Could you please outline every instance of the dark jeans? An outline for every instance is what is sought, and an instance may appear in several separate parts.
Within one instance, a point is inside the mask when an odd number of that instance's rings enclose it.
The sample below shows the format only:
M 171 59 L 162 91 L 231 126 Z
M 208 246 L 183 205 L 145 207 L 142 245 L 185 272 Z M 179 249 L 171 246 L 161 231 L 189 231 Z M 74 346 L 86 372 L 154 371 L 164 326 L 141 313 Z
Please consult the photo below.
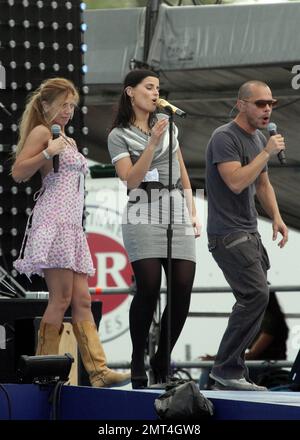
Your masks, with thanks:
M 209 250 L 222 271 L 233 292 L 236 300 L 229 318 L 228 324 L 220 344 L 212 372 L 224 379 L 248 377 L 248 371 L 244 361 L 244 352 L 259 331 L 269 297 L 269 290 L 267 282 L 267 271 L 270 267 L 268 255 L 261 241 L 259 233 L 239 232 L 234 232 L 223 236 L 208 236 L 208 243 Z

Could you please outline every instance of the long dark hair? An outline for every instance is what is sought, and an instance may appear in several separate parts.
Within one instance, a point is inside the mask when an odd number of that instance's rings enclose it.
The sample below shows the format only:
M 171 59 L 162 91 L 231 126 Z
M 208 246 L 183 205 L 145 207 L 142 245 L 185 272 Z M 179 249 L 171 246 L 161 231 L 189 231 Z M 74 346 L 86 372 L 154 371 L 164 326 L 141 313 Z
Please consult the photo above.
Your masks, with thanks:
M 265 315 L 271 315 L 273 319 L 273 320 L 278 322 L 279 326 L 281 321 L 282 323 L 282 329 L 285 328 L 284 332 L 288 335 L 289 330 L 285 320 L 285 316 L 281 308 L 274 290 L 270 289 L 269 300 L 266 310 Z
M 149 76 L 159 78 L 158 74 L 150 70 L 144 69 L 137 69 L 129 72 L 126 76 L 124 80 L 122 93 L 120 98 L 116 112 L 116 115 L 111 128 L 112 129 L 116 127 L 128 127 L 131 122 L 132 124 L 135 120 L 135 115 L 130 98 L 126 92 L 126 88 L 130 86 L 135 87 L 142 82 L 145 78 Z M 149 121 L 149 125 L 150 127 L 153 118 L 153 114 L 150 114 Z

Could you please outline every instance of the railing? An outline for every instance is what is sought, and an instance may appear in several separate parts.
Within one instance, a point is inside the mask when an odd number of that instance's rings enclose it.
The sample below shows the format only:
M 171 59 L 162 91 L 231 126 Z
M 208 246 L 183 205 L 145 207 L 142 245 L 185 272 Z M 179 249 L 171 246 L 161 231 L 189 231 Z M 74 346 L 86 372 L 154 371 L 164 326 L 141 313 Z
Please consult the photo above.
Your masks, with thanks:
M 90 294 L 118 294 L 122 293 L 127 294 L 134 294 L 136 289 L 134 285 L 130 286 L 132 287 L 126 288 L 108 288 L 104 289 L 100 287 L 95 287 L 89 288 Z M 232 289 L 229 287 L 221 287 L 196 287 L 192 289 L 192 293 L 225 293 L 232 292 Z M 272 285 L 269 290 L 276 292 L 300 292 L 300 286 L 280 286 Z M 166 288 L 161 288 L 161 293 L 166 293 Z
M 111 288 L 103 289 L 99 287 L 91 288 L 89 290 L 92 295 L 111 295 L 124 294 L 135 295 L 135 285 L 130 286 L 132 287 L 126 288 Z M 192 289 L 192 294 L 203 293 L 231 293 L 232 289 L 229 287 L 196 287 Z M 228 317 L 230 313 L 228 312 L 189 312 L 188 317 Z M 277 286 L 270 286 L 270 290 L 274 292 L 300 292 L 300 286 Z M 290 318 L 300 318 L 300 313 L 285 313 L 285 317 Z M 161 288 L 161 293 L 165 294 L 167 290 L 166 288 Z
M 91 295 L 116 295 L 123 294 L 134 295 L 136 290 L 134 283 L 130 288 L 109 288 L 103 289 L 99 287 L 94 287 L 89 289 Z M 246 361 L 246 365 L 250 367 L 263 368 L 267 367 L 272 369 L 275 368 L 291 368 L 294 362 L 281 360 L 282 361 L 266 361 L 264 360 L 260 361 Z M 173 369 L 212 368 L 214 361 L 205 361 L 199 360 L 199 361 L 171 362 Z M 196 287 L 192 289 L 192 294 L 207 293 L 227 293 L 232 292 L 231 287 Z M 189 312 L 188 317 L 228 317 L 230 313 L 228 312 Z M 280 286 L 270 285 L 270 290 L 274 292 L 300 292 L 300 286 Z M 121 361 L 109 363 L 110 368 L 122 369 L 126 369 L 130 368 L 130 361 Z M 25 297 L 34 298 L 44 298 L 49 293 L 45 292 L 28 292 Z M 286 313 L 285 316 L 289 318 L 300 318 L 300 313 Z M 161 293 L 166 294 L 166 288 L 162 288 Z M 149 369 L 148 363 L 145 367 Z
M 279 368 L 291 368 L 294 362 L 282 360 L 280 361 L 253 360 L 245 362 L 248 367 L 263 368 L 268 368 L 272 369 Z M 200 361 L 171 362 L 173 369 L 192 369 L 211 368 L 215 361 L 205 361 L 199 360 Z M 94 288 L 90 288 L 90 294 L 107 295 L 124 293 L 132 295 L 135 293 L 135 285 L 127 289 L 112 288 L 106 289 Z M 192 289 L 192 294 L 207 293 L 231 293 L 232 289 L 229 287 L 196 287 Z M 188 317 L 227 317 L 231 314 L 228 312 L 189 312 Z M 270 286 L 270 290 L 274 292 L 300 292 L 300 286 L 277 286 Z M 116 362 L 108 364 L 112 368 L 130 368 L 130 362 Z M 300 313 L 285 313 L 285 317 L 290 318 L 300 318 Z M 161 293 L 166 294 L 166 288 L 162 288 Z M 149 369 L 148 363 L 145 368 Z
M 257 361 L 246 361 L 246 365 L 249 367 L 262 368 L 291 368 L 294 362 L 290 361 L 285 361 L 283 360 L 277 361 L 269 360 L 271 361 L 260 360 L 262 361 L 256 360 Z M 193 361 L 177 362 L 171 361 L 172 369 L 180 369 L 185 368 L 190 369 L 195 368 L 199 369 L 200 368 L 210 368 L 214 365 L 214 361 L 197 361 Z M 120 369 L 130 369 L 130 362 L 126 361 L 120 361 L 118 362 L 113 362 L 109 363 L 109 368 Z M 145 363 L 146 369 L 149 369 L 149 363 Z
M 89 288 L 90 295 L 116 295 L 123 294 L 134 295 L 136 290 L 135 284 L 128 288 L 105 288 L 95 287 Z M 230 287 L 197 287 L 192 289 L 192 294 L 207 293 L 231 293 L 232 291 Z M 188 317 L 194 318 L 203 317 L 228 317 L 230 313 L 228 312 L 189 312 Z M 300 286 L 271 286 L 270 290 L 274 292 L 300 292 Z M 43 299 L 48 298 L 48 292 L 26 292 L 26 297 L 33 299 Z M 300 318 L 300 313 L 285 313 L 285 317 L 290 318 Z M 161 293 L 166 294 L 166 288 L 161 288 Z

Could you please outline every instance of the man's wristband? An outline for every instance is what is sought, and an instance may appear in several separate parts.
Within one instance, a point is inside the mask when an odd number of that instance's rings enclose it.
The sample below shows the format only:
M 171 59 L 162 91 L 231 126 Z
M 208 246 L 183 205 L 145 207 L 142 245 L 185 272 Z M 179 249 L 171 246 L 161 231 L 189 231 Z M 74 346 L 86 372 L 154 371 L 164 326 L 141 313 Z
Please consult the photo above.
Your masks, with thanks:
M 52 158 L 49 154 L 45 148 L 43 151 L 42 149 L 42 154 L 44 155 L 45 159 L 50 160 Z

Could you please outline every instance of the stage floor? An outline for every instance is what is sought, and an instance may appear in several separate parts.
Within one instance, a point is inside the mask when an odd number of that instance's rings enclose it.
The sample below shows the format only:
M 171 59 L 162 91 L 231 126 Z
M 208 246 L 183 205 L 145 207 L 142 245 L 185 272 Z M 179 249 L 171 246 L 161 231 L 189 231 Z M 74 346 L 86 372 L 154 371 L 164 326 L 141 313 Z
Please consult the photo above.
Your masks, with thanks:
M 120 389 L 98 389 L 90 387 L 81 387 L 64 385 L 61 389 L 55 416 L 60 420 L 143 420 L 156 421 L 157 417 L 154 407 L 154 400 L 164 391 L 155 389 L 137 390 L 131 390 L 129 385 Z M 212 420 L 300 420 L 300 392 L 287 391 L 283 392 L 268 391 L 264 392 L 221 391 L 202 391 L 202 394 L 213 402 L 215 410 Z M 49 420 L 53 414 L 53 407 L 49 400 L 54 388 L 50 386 L 41 387 L 36 385 L 2 384 L 0 395 L 0 420 Z

